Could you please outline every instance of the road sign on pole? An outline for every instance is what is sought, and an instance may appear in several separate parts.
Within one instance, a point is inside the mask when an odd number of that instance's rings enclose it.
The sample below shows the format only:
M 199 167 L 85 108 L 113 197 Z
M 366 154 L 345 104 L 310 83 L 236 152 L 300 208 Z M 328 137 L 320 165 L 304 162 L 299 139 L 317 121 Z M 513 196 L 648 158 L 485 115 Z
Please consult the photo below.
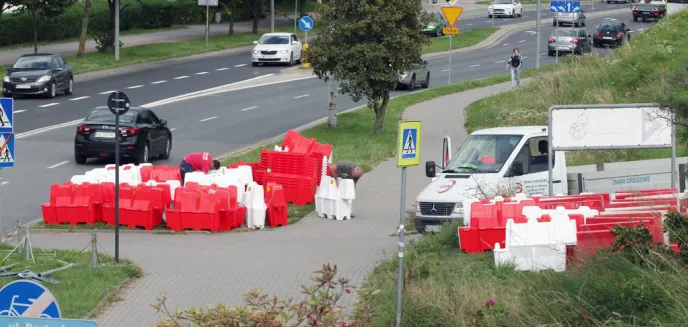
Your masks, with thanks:
M 564 0 L 560 1 L 554 0 L 550 2 L 550 11 L 553 13 L 573 13 L 580 12 L 581 6 L 580 1 L 570 1 Z
M 115 91 L 110 94 L 107 102 L 109 110 L 115 115 L 115 262 L 119 264 L 119 181 L 120 159 L 120 144 L 121 140 L 120 133 L 120 116 L 127 113 L 131 106 L 130 101 L 127 95 L 119 91 Z
M 313 19 L 309 16 L 304 16 L 299 19 L 299 27 L 302 31 L 307 32 L 313 29 L 314 25 L 314 23 Z
M 14 161 L 15 163 L 14 155 L 15 157 L 14 136 L 12 133 L 0 133 L 0 168 L 10 168 L 14 167 Z
M 13 123 L 14 119 L 13 115 L 14 109 L 14 99 L 10 98 L 0 98 L 0 133 L 13 133 Z
M 27 280 L 18 280 L 5 285 L 0 291 L 0 316 L 9 317 L 40 318 L 57 319 L 61 318 L 61 312 L 56 299 L 50 291 L 42 285 L 36 282 Z
M 450 28 L 451 27 L 455 27 L 456 22 L 462 13 L 463 9 L 462 7 L 442 7 L 441 9 L 444 16 Z
M 19 317 L 0 317 L 0 326 L 15 326 L 22 327 L 26 326 L 55 327 L 97 327 L 97 323 L 95 321 L 85 320 L 59 319 L 31 318 Z
M 454 7 L 458 2 L 458 0 L 446 0 L 446 1 L 450 6 Z
M 455 28 L 454 27 L 450 28 L 443 28 L 443 34 L 446 35 L 458 35 L 459 33 L 459 28 Z

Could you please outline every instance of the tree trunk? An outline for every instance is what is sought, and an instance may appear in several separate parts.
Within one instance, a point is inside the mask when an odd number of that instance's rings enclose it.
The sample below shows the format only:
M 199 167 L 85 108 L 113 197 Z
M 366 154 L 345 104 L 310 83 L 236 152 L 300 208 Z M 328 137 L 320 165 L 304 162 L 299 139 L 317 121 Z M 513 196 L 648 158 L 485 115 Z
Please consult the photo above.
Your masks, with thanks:
M 232 11 L 229 15 L 229 35 L 233 35 L 234 33 L 234 16 Z
M 107 41 L 104 48 L 103 53 L 114 54 L 115 40 L 114 41 L 115 29 L 115 22 L 116 10 L 120 8 L 115 8 L 115 4 L 114 0 L 108 0 L 108 3 L 110 11 L 110 18 L 108 28 L 109 33 L 107 33 Z
M 82 25 L 81 32 L 78 49 L 77 56 L 78 59 L 82 59 L 84 55 L 85 49 L 85 43 L 87 38 L 88 22 L 90 16 L 91 10 L 91 0 L 85 0 L 84 9 L 82 20 Z
M 38 23 L 37 14 L 34 8 L 34 11 L 30 15 L 32 19 L 33 23 L 33 40 L 34 50 L 34 54 L 38 53 L 37 39 L 38 33 Z
M 257 34 L 258 32 L 258 26 L 260 18 L 262 11 L 261 9 L 262 5 L 262 1 L 260 0 L 254 0 L 252 5 L 253 11 L 253 16 L 252 33 Z
M 385 118 L 386 110 L 389 100 L 389 91 L 386 91 L 383 96 L 382 102 L 383 103 L 379 104 L 375 101 L 374 108 L 375 114 L 376 116 L 373 135 L 381 135 L 384 130 L 384 122 Z
M 299 2 L 298 6 L 299 8 L 299 12 L 301 17 L 306 15 L 306 7 L 305 9 L 306 4 L 306 0 L 294 0 Z M 298 19 L 298 18 L 299 17 L 295 18 Z

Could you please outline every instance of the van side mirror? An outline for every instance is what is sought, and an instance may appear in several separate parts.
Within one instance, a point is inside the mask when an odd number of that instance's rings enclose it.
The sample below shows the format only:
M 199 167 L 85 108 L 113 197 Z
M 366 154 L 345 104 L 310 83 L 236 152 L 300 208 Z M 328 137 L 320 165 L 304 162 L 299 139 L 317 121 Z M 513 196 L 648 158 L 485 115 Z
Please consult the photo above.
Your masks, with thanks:
M 522 176 L 524 172 L 523 171 L 523 163 L 521 162 L 515 162 L 512 164 L 511 171 L 511 175 L 514 176 Z
M 426 161 L 425 166 L 426 177 L 432 178 L 436 177 L 436 166 L 434 161 Z
M 164 119 L 160 119 L 160 124 L 161 126 L 165 126 L 167 125 L 167 121 Z
M 256 45 L 258 44 L 258 41 L 253 41 L 253 44 Z

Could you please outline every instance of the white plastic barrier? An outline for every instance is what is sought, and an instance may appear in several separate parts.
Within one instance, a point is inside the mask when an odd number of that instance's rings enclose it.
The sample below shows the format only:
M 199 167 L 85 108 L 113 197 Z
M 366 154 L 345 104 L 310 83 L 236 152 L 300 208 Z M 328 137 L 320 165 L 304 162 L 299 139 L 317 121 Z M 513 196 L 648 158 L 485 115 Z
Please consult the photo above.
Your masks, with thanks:
M 336 184 L 335 179 L 329 176 L 323 176 L 317 193 L 315 197 L 317 214 L 321 217 L 326 218 L 340 220 L 351 219 L 352 205 L 355 198 L 355 185 L 352 179 L 339 179 L 339 188 Z
M 245 166 L 245 168 L 239 167 L 242 169 L 230 169 L 223 167 L 216 171 L 212 171 L 205 175 L 203 172 L 193 172 L 185 174 L 185 185 L 189 182 L 195 182 L 202 186 L 208 186 L 215 184 L 219 187 L 225 188 L 234 185 L 237 189 L 237 200 L 241 205 L 246 205 L 246 184 L 252 182 L 252 176 L 250 170 L 250 166 Z M 246 173 L 246 168 L 248 168 L 249 173 Z
M 524 206 L 521 213 L 529 219 L 539 218 L 546 214 L 549 215 L 555 214 L 556 210 L 560 208 L 564 210 L 566 214 L 579 214 L 584 216 L 584 218 L 587 218 L 599 215 L 599 211 L 586 206 L 582 206 L 578 208 L 574 209 L 565 209 L 563 207 L 559 207 L 556 209 L 543 209 L 537 206 Z
M 150 180 L 146 182 L 143 184 L 150 186 L 156 186 L 160 184 L 165 184 L 169 185 L 170 191 L 170 197 L 173 201 L 175 197 L 175 192 L 177 188 L 181 186 L 181 185 L 180 181 L 176 180 L 169 180 L 165 182 L 158 182 L 154 180 Z
M 262 186 L 252 181 L 247 187 L 246 198 L 246 206 L 247 210 L 246 221 L 247 227 L 251 229 L 263 229 L 265 225 L 266 212 L 267 208 L 264 198 L 264 190 Z
M 495 265 L 514 264 L 516 270 L 536 271 L 550 269 L 559 272 L 566 271 L 566 246 L 577 244 L 577 232 L 575 220 L 571 220 L 563 207 L 558 207 L 552 215 L 550 222 L 539 222 L 535 219 L 529 219 L 527 223 L 521 224 L 514 223 L 513 219 L 508 219 L 506 227 L 506 236 L 505 249 L 501 248 L 499 243 L 495 243 L 494 255 Z

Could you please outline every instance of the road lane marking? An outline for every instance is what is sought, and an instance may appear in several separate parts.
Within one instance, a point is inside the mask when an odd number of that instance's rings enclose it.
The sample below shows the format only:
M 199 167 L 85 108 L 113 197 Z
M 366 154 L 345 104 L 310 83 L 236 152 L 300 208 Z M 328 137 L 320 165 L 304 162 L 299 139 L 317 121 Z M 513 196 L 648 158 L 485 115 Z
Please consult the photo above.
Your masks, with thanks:
M 61 162 L 47 167 L 48 169 L 52 169 L 63 165 L 68 163 L 70 161 L 63 161 Z
M 258 106 L 252 106 L 254 107 L 244 108 L 246 109 L 241 109 L 241 111 L 246 111 L 258 108 Z
M 502 44 L 502 46 L 506 46 L 510 44 L 509 43 L 506 43 Z
M 295 96 L 294 99 L 305 98 L 303 97 L 307 97 L 311 94 L 303 94 L 305 95 Z
M 208 74 L 208 72 L 200 72 L 196 73 L 196 75 L 201 75 Z
M 214 117 L 211 117 L 200 120 L 200 122 L 203 122 L 211 120 L 218 118 L 217 116 L 212 116 Z
M 504 63 L 506 62 L 506 60 L 502 60 L 500 61 L 496 61 L 495 64 Z
M 116 91 L 111 90 L 109 91 L 102 92 L 98 93 L 101 95 L 108 94 L 115 92 Z
M 176 77 L 173 79 L 178 80 L 187 78 L 190 76 L 178 76 L 180 77 Z
M 545 52 L 544 52 L 540 54 L 541 56 L 546 55 L 548 54 Z
M 526 42 L 526 40 L 521 40 L 517 42 L 520 42 L 518 43 Z
M 248 65 L 246 64 L 239 64 L 234 66 L 235 68 L 238 67 L 242 67 Z
M 223 67 L 223 68 L 214 69 L 217 71 L 222 71 L 230 69 L 230 68 Z
M 91 96 L 81 96 L 83 97 L 79 97 L 70 99 L 70 101 L 75 101 L 88 98 Z
M 11 183 L 7 181 L 5 181 L 0 184 L 0 185 L 4 186 L 5 185 Z
M 128 89 L 134 89 L 143 87 L 145 85 L 134 85 L 136 86 L 132 86 L 125 88 Z
M 480 66 L 480 64 L 477 64 L 469 66 L 469 68 L 472 68 Z
M 444 69 L 446 70 L 442 70 L 442 72 L 448 72 L 452 70 L 450 69 Z
M 527 59 L 528 57 L 527 56 L 523 56 L 522 59 Z
M 487 20 L 484 22 L 489 23 L 493 22 L 491 21 L 493 20 Z
M 174 131 L 178 128 L 171 128 L 170 131 Z
M 150 83 L 153 84 L 159 84 L 167 82 L 167 80 L 159 80 L 161 81 L 157 81 Z
M 79 119 L 77 120 L 71 121 L 51 126 L 48 126 L 30 131 L 25 132 L 16 134 L 16 139 L 20 139 L 29 136 L 41 133 L 60 128 L 65 127 L 67 127 L 77 125 L 82 122 L 83 122 L 83 119 Z
M 17 111 L 13 111 L 13 113 L 17 113 L 26 112 L 26 110 L 15 110 Z
M 43 108 L 49 107 L 57 105 L 59 105 L 59 103 L 49 103 L 47 104 L 46 104 L 38 106 L 38 107 Z
M 474 24 L 472 23 L 470 23 L 465 25 L 469 26 L 472 26 Z

